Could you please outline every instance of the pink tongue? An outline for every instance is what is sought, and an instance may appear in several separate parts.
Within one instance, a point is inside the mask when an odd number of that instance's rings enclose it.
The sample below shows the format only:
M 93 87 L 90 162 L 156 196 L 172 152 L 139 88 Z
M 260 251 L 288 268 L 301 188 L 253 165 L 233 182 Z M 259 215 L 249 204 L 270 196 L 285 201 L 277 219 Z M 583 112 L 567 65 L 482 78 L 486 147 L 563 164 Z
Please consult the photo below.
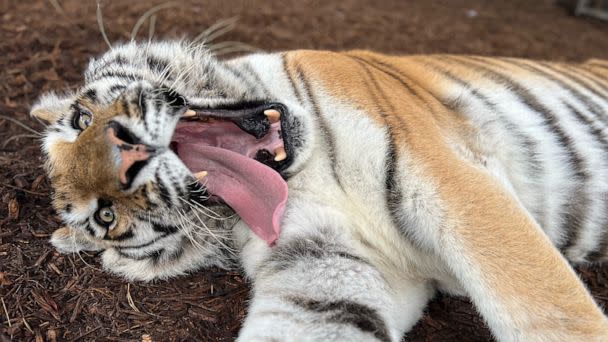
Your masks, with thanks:
M 257 235 L 272 246 L 280 234 L 280 220 L 284 211 L 288 192 L 287 184 L 279 174 L 268 166 L 240 154 L 225 149 L 197 144 L 180 143 L 178 147 L 178 153 L 183 161 L 192 172 L 207 171 L 208 175 L 202 180 L 211 194 L 218 196 L 233 208 L 236 212 Z

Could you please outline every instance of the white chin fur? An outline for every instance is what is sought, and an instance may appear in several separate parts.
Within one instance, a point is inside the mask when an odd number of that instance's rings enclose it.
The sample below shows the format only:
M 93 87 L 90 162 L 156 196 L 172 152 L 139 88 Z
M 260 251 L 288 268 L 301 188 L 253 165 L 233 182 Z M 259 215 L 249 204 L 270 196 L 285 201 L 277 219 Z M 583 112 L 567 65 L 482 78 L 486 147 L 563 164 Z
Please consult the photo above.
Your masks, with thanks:
M 53 246 L 60 252 L 66 254 L 73 253 L 77 253 L 81 251 L 99 251 L 103 249 L 102 247 L 86 239 L 83 234 L 76 230 L 65 227 L 58 229 L 52 234 L 50 241 Z

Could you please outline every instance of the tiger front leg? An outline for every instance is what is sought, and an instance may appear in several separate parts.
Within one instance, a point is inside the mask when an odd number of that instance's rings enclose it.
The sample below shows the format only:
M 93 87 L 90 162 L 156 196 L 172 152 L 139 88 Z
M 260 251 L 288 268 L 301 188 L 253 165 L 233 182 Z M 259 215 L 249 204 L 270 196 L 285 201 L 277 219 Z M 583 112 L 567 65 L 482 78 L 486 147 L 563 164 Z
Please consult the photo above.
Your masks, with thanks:
M 450 177 L 437 177 L 438 195 L 442 200 L 443 220 L 440 226 L 424 229 L 417 227 L 408 232 L 437 255 L 446 264 L 485 320 L 497 341 L 608 341 L 608 320 L 564 257 L 559 252 L 532 217 L 510 193 L 485 170 L 458 163 L 451 163 L 443 169 L 450 169 Z
M 421 281 L 400 282 L 397 288 L 391 286 L 381 272 L 362 256 L 357 254 L 340 241 L 339 237 L 324 230 L 290 237 L 284 235 L 275 247 L 267 248 L 262 241 L 249 242 L 244 251 L 245 267 L 253 276 L 253 295 L 248 314 L 238 339 L 242 341 L 399 341 L 406 330 L 410 329 L 420 317 L 425 306 L 433 291 L 428 283 Z M 264 255 L 255 267 L 251 265 L 256 255 Z

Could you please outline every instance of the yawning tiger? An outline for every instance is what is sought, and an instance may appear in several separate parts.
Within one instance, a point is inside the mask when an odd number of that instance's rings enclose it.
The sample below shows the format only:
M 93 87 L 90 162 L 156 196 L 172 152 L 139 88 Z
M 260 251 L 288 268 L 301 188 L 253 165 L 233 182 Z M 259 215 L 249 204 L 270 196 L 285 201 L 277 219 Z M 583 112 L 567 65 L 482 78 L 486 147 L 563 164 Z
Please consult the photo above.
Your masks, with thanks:
M 183 42 L 131 43 L 115 47 L 90 63 L 85 73 L 85 83 L 76 94 L 44 94 L 33 108 L 31 114 L 50 123 L 42 146 L 47 158 L 46 168 L 54 189 L 53 203 L 66 225 L 53 234 L 51 241 L 60 251 L 101 250 L 104 269 L 131 279 L 167 278 L 212 265 L 223 267 L 240 266 L 253 282 L 253 298 L 239 338 L 243 341 L 309 340 L 328 341 L 374 340 L 398 342 L 420 317 L 427 302 L 437 290 L 469 296 L 499 341 L 575 341 L 608 340 L 608 321 L 567 262 L 602 262 L 608 254 L 608 62 L 595 60 L 582 64 L 561 64 L 517 59 L 443 55 L 396 57 L 361 51 L 342 52 L 302 51 L 250 55 L 220 62 L 202 48 Z

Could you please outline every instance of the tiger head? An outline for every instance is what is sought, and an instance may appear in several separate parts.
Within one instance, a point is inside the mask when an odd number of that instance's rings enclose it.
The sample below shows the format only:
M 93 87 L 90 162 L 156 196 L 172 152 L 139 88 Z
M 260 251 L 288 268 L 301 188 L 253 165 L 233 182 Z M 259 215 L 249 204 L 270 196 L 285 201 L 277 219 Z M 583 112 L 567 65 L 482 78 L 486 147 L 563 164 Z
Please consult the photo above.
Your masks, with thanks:
M 213 265 L 226 266 L 232 262 L 234 254 L 231 228 L 240 218 L 271 245 L 277 237 L 276 225 L 286 200 L 286 177 L 296 158 L 295 145 L 286 137 L 287 127 L 301 127 L 297 113 L 238 81 L 229 68 L 204 51 L 181 42 L 142 44 L 132 43 L 115 47 L 101 57 L 91 61 L 85 73 L 85 84 L 77 92 L 62 96 L 51 93 L 42 96 L 32 108 L 31 114 L 49 123 L 43 142 L 47 172 L 53 188 L 53 206 L 66 225 L 53 233 L 51 241 L 61 252 L 77 252 L 83 250 L 101 250 L 104 268 L 128 278 L 148 280 L 178 275 L 190 270 Z M 272 192 L 270 203 L 258 203 L 255 197 L 258 190 Z

